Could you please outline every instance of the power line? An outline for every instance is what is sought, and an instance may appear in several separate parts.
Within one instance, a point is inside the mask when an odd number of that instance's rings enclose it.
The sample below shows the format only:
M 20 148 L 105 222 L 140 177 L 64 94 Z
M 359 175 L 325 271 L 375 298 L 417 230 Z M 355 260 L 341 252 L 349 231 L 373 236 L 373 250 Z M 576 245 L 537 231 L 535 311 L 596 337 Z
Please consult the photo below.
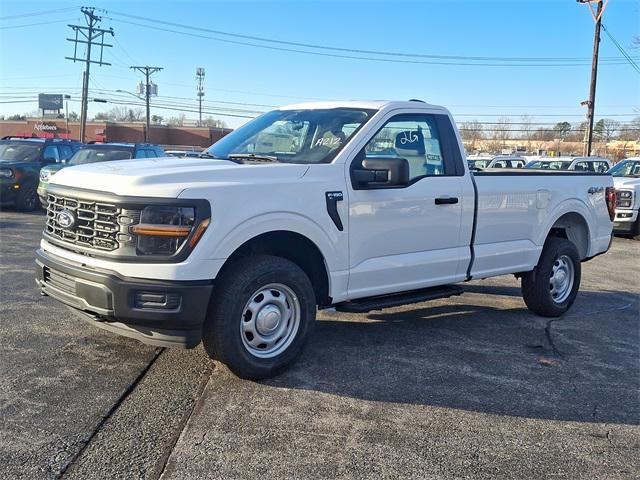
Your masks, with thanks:
M 74 6 L 72 7 L 68 7 L 50 10 L 38 11 L 21 14 L 0 17 L 0 21 L 8 20 L 18 18 L 38 16 L 44 15 L 48 15 L 60 12 L 64 12 L 72 10 L 77 10 L 81 6 Z
M 99 66 L 111 64 L 103 61 L 103 51 L 104 47 L 112 47 L 112 45 L 104 43 L 104 34 L 108 32 L 113 38 L 114 34 L 113 29 L 106 30 L 97 27 L 102 18 L 94 14 L 95 8 L 82 7 L 81 11 L 85 16 L 87 26 L 73 25 L 68 25 L 75 33 L 75 39 L 66 38 L 67 40 L 74 43 L 74 52 L 73 57 L 64 57 L 74 62 L 82 60 L 85 64 L 85 69 L 83 79 L 83 88 L 81 112 L 80 137 L 80 141 L 84 143 L 87 117 L 87 108 L 89 84 L 90 67 L 93 62 Z M 94 45 L 100 48 L 100 56 L 99 60 L 92 60 L 91 49 Z M 86 46 L 85 58 L 81 58 L 77 57 L 78 44 Z
M 271 38 L 250 35 L 234 33 L 172 22 L 146 17 L 128 14 L 110 10 L 105 12 L 109 14 L 144 21 L 150 23 L 154 23 L 192 30 L 200 31 L 233 38 L 239 38 L 281 45 L 286 45 L 296 47 L 309 48 L 330 51 L 396 57 L 419 58 L 425 58 L 443 60 L 493 61 L 508 61 L 512 62 L 517 61 L 529 62 L 556 61 L 562 62 L 567 61 L 577 61 L 590 62 L 590 58 L 570 57 L 501 57 L 479 56 L 441 55 L 418 53 L 372 50 L 329 46 L 317 44 L 298 42 L 279 40 Z
M 631 66 L 636 70 L 636 72 L 640 74 L 640 67 L 636 64 L 632 58 L 626 51 L 617 41 L 612 35 L 603 23 L 602 27 L 609 38 L 616 47 L 623 55 Z
M 33 23 L 17 25 L 4 26 L 0 26 L 0 30 L 6 30 L 20 28 L 35 26 L 51 24 L 60 23 L 67 23 L 73 20 L 69 20 L 62 19 L 58 20 L 54 20 L 42 22 Z
M 394 58 L 379 58 L 312 51 L 268 45 L 261 45 L 253 43 L 235 40 L 223 39 L 206 35 L 187 32 L 177 30 L 118 19 L 116 19 L 117 22 L 138 26 L 144 28 L 211 40 L 224 43 L 240 45 L 270 50 L 281 51 L 319 56 L 332 58 L 336 58 L 406 64 L 419 64 L 438 65 L 461 66 L 505 67 L 560 67 L 585 66 L 585 63 L 558 63 L 554 64 L 532 63 L 527 64 L 523 63 L 490 63 L 448 62 L 417 60 L 413 60 Z M 616 61 L 609 61 L 607 65 L 618 65 L 623 63 Z M 195 30 L 195 27 L 189 27 L 190 29 Z

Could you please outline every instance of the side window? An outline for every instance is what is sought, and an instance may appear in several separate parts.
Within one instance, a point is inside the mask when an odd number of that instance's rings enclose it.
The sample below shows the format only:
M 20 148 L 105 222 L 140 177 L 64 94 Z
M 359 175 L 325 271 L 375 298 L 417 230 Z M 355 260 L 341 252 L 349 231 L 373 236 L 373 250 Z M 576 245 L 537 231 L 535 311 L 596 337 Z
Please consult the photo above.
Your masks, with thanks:
M 442 154 L 440 140 L 435 120 L 432 115 L 418 114 L 403 114 L 392 118 L 374 136 L 365 147 L 366 158 L 400 157 L 406 159 L 409 164 L 410 181 L 424 176 L 445 175 L 445 166 Z
M 145 149 L 137 149 L 135 153 L 135 158 L 147 158 Z
M 153 149 L 145 149 L 146 157 L 149 158 L 156 158 L 157 155 Z
M 608 171 L 608 164 L 605 162 L 599 161 L 593 163 L 595 172 L 602 173 L 604 173 Z
M 53 159 L 57 162 L 61 161 L 60 160 L 60 158 L 57 147 L 53 145 L 49 145 L 45 147 L 43 154 L 43 159 L 47 160 L 49 159 Z
M 72 149 L 67 145 L 59 145 L 58 147 L 60 151 L 61 160 L 62 159 L 66 160 L 71 157 L 73 153 Z
M 580 171 L 588 171 L 590 170 L 589 166 L 589 162 L 581 161 L 583 162 L 577 162 L 574 167 L 575 170 Z

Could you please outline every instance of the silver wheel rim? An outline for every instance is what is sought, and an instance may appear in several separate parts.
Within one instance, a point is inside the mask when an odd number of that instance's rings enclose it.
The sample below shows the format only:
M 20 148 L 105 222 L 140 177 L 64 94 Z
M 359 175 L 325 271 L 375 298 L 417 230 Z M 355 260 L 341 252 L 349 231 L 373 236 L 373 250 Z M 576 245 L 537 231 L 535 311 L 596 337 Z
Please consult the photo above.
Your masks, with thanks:
M 240 333 L 243 345 L 250 354 L 259 358 L 272 358 L 282 353 L 291 345 L 299 329 L 301 312 L 300 303 L 295 293 L 285 285 L 277 283 L 272 283 L 264 286 L 255 291 L 244 307 L 240 321 Z
M 574 283 L 575 269 L 572 259 L 566 255 L 561 255 L 555 260 L 551 271 L 549 285 L 551 297 L 554 302 L 559 304 L 565 301 L 571 293 Z

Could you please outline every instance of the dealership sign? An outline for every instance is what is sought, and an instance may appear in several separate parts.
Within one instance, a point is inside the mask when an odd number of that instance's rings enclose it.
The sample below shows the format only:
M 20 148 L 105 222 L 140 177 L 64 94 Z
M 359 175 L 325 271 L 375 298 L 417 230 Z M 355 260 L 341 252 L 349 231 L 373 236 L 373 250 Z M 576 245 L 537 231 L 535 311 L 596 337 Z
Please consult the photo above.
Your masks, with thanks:
M 49 131 L 57 131 L 58 127 L 55 125 L 49 124 L 45 124 L 45 123 L 41 121 L 36 123 L 35 122 L 34 129 L 36 131 L 42 131 L 40 132 Z

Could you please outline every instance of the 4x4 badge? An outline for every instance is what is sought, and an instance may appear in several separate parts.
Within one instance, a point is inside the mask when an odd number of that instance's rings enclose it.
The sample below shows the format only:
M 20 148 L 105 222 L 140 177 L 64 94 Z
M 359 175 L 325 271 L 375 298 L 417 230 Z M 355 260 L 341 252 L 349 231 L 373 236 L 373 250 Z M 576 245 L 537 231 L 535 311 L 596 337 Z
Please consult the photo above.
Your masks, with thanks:
M 75 225 L 76 219 L 74 214 L 70 211 L 65 209 L 59 212 L 57 218 L 57 224 L 64 229 L 71 229 Z

